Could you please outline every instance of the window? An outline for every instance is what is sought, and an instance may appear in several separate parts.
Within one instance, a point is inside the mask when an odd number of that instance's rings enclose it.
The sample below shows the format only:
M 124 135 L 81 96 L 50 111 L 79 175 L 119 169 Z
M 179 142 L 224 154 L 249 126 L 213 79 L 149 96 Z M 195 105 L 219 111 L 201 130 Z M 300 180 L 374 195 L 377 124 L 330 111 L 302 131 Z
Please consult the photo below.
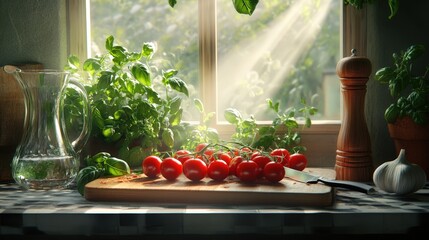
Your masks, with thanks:
M 270 115 L 266 112 L 265 98 L 269 97 L 281 102 L 282 107 L 298 104 L 301 98 L 305 98 L 308 104 L 316 106 L 319 110 L 312 127 L 303 130 L 303 134 L 314 136 L 306 145 L 310 150 L 314 144 L 317 152 L 327 145 L 329 154 L 322 157 L 331 158 L 335 153 L 335 144 L 340 124 L 340 99 L 339 82 L 334 70 L 343 47 L 351 45 L 341 41 L 342 28 L 344 20 L 352 15 L 342 11 L 343 6 L 342 1 L 295 0 L 279 1 L 260 1 L 253 15 L 249 16 L 236 13 L 230 0 L 195 0 L 179 1 L 173 9 L 166 0 L 129 0 L 125 1 L 103 0 L 69 1 L 70 45 L 69 51 L 84 59 L 100 50 L 107 35 L 114 35 L 116 39 L 129 48 L 136 48 L 145 41 L 158 41 L 158 50 L 156 54 L 162 56 L 166 62 L 179 70 L 182 79 L 192 83 L 194 97 L 201 98 L 207 111 L 213 111 L 218 114 L 216 127 L 222 136 L 228 136 L 234 131 L 231 126 L 224 124 L 222 112 L 228 107 L 234 107 L 246 114 L 254 114 L 257 120 L 265 121 L 270 119 Z M 346 31 L 344 39 L 350 42 L 351 31 Z M 87 36 L 91 36 L 90 44 Z M 324 141 L 325 136 L 330 140 Z M 321 147 L 316 146 L 322 142 Z
M 290 107 L 301 108 L 301 99 L 305 99 L 307 103 L 318 108 L 319 112 L 314 119 L 324 119 L 335 120 L 339 119 L 339 82 L 335 77 L 334 70 L 340 54 L 340 25 L 339 27 L 341 1 L 296 0 L 282 1 L 260 1 L 252 17 L 245 15 L 238 15 L 232 7 L 230 0 L 216 1 L 218 9 L 217 20 L 217 53 L 218 111 L 221 112 L 228 107 L 235 107 L 247 115 L 254 114 L 257 120 L 268 121 L 275 117 L 274 111 L 267 111 L 267 105 L 265 99 L 270 98 L 279 102 L 283 108 Z M 327 100 L 333 97 L 332 103 Z M 330 79 L 334 74 L 334 82 Z

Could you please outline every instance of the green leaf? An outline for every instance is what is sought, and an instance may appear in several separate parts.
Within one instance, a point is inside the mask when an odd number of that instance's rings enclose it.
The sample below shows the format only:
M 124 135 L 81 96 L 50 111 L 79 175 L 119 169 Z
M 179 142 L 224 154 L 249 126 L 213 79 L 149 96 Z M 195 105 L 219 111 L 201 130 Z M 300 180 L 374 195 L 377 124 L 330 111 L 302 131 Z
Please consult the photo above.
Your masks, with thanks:
M 176 4 L 178 2 L 175 0 L 168 0 L 169 4 L 173 9 Z
M 106 152 L 99 152 L 88 159 L 88 164 L 93 165 L 90 163 L 103 163 L 110 157 L 111 157 L 110 153 Z
M 399 8 L 399 0 L 389 0 L 388 2 L 391 14 L 390 12 L 390 14 L 388 18 L 390 19 L 396 15 Z
M 254 119 L 247 119 L 242 122 L 242 127 L 246 129 L 252 130 L 254 129 L 256 125 Z
M 414 60 L 421 56 L 424 53 L 425 49 L 424 45 L 420 44 L 416 44 L 418 45 L 413 45 L 409 47 L 406 51 L 404 55 L 404 59 L 408 61 Z
M 299 126 L 295 119 L 287 119 L 284 123 L 284 124 L 288 129 L 292 129 L 300 127 Z
M 128 163 L 121 159 L 113 157 L 111 157 L 107 159 L 105 163 L 105 174 L 108 174 L 114 176 L 120 176 L 128 174 L 130 174 L 130 168 L 128 164 Z
M 204 113 L 204 107 L 202 101 L 199 99 L 195 98 L 194 101 L 194 105 L 200 113 Z
M 135 63 L 131 68 L 131 72 L 135 79 L 136 79 L 141 83 L 146 86 L 150 86 L 151 84 L 150 74 L 147 65 L 139 63 Z
M 67 60 L 68 60 L 68 66 L 67 66 L 69 70 L 78 71 L 80 67 L 80 62 L 78 57 L 74 55 L 70 55 Z
M 308 128 L 310 128 L 312 123 L 310 118 L 305 118 L 305 126 Z
M 81 196 L 84 196 L 84 193 L 85 185 L 90 182 L 94 180 L 99 178 L 103 173 L 103 170 L 101 170 L 94 166 L 87 166 L 89 167 L 82 168 L 78 173 L 76 177 L 76 179 L 77 189 Z
M 214 128 L 207 128 L 206 132 L 207 136 L 211 143 L 215 143 L 219 141 L 219 135 L 218 131 Z
M 140 60 L 141 56 L 142 58 L 142 53 L 133 52 L 129 54 L 129 61 L 133 62 L 136 61 Z
M 129 93 L 134 94 L 135 92 L 136 86 L 134 82 L 132 81 L 128 81 L 124 84 L 126 84 L 126 88 Z
M 133 111 L 131 107 L 127 105 L 125 106 L 123 106 L 122 109 L 126 114 L 130 116 L 131 114 L 132 116 Z
M 113 136 L 115 132 L 115 129 L 112 127 L 107 126 L 103 129 L 102 133 L 105 138 L 108 138 Z
M 394 123 L 399 115 L 400 110 L 395 104 L 391 104 L 385 111 L 384 115 L 385 119 L 388 123 Z
M 121 62 L 126 60 L 127 54 L 126 55 L 127 50 L 124 47 L 120 46 L 113 46 L 110 51 L 110 54 L 115 58 Z
M 272 135 L 263 135 L 256 141 L 254 143 L 252 146 L 252 147 L 257 148 L 269 149 L 272 146 L 275 141 L 275 137 Z
M 150 59 L 155 51 L 155 44 L 152 42 L 147 42 L 143 44 L 142 51 L 142 55 L 145 56 L 145 57 Z
M 114 115 L 114 119 L 116 120 L 125 119 L 127 116 L 124 110 L 120 109 L 120 110 L 115 111 Z
M 149 88 L 145 88 L 146 93 L 147 97 L 147 100 L 151 103 L 162 104 L 162 100 L 159 94 L 159 93 L 152 89 L 153 88 L 147 87 Z
M 94 107 L 92 111 L 92 118 L 94 123 L 95 121 L 96 126 L 100 129 L 103 129 L 104 127 L 104 121 L 99 110 L 99 109 Z
M 168 128 L 164 128 L 166 129 L 163 129 L 162 135 L 162 139 L 165 144 L 170 148 L 172 148 L 174 144 L 174 134 L 172 130 Z
M 245 14 L 252 15 L 259 1 L 257 0 L 232 0 L 234 7 L 237 12 L 241 14 Z
M 279 112 L 279 102 L 277 102 L 274 104 L 272 100 L 273 99 L 268 99 L 266 100 L 269 106 L 269 108 L 273 110 L 277 113 Z
M 112 50 L 113 46 L 114 38 L 113 36 L 109 36 L 110 37 L 107 37 L 105 44 L 106 51 L 107 50 L 110 52 Z
M 98 90 L 105 89 L 109 87 L 112 81 L 114 76 L 113 72 L 105 71 L 103 71 L 100 76 L 98 80 L 97 86 Z
M 166 71 L 162 71 L 163 77 L 167 79 L 172 77 L 176 75 L 177 75 L 178 71 L 174 69 L 169 69 Z
M 170 112 L 173 114 L 179 111 L 181 106 L 182 100 L 180 97 L 177 96 L 175 97 L 171 100 L 169 106 L 170 104 Z
M 90 58 L 85 61 L 83 66 L 83 70 L 87 71 L 91 74 L 92 74 L 96 71 L 99 71 L 101 69 L 101 65 L 99 60 L 98 59 Z
M 264 135 L 274 135 L 275 131 L 275 128 L 272 126 L 264 126 L 259 129 L 259 133 L 261 136 Z
M 315 115 L 318 111 L 319 110 L 315 107 L 311 107 L 308 109 L 308 113 L 312 116 Z
M 224 113 L 224 116 L 227 121 L 232 124 L 237 124 L 240 120 L 241 122 L 242 117 L 240 112 L 236 109 L 232 108 L 227 108 Z
M 104 171 L 104 168 L 105 162 L 110 156 L 110 154 L 106 152 L 100 152 L 90 157 L 89 156 L 86 160 L 86 162 L 88 166 L 94 166 Z
M 172 78 L 168 78 L 167 84 L 173 89 L 186 95 L 187 96 L 189 96 L 188 89 L 186 83 L 184 81 L 177 77 L 170 77 Z
M 170 119 L 170 122 L 171 126 L 176 126 L 180 124 L 182 118 L 183 110 L 184 109 L 179 109 L 178 111 L 174 113 Z

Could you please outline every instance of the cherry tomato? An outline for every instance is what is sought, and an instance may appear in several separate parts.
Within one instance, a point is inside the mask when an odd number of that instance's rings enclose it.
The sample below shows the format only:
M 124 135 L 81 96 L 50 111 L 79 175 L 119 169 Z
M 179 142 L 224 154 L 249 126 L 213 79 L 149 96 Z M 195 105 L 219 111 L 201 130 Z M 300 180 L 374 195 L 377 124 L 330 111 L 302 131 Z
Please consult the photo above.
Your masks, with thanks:
M 239 156 L 240 154 L 240 149 L 236 148 L 234 149 L 233 150 L 234 156 Z
M 182 174 L 183 170 L 183 166 L 181 162 L 175 158 L 171 157 L 166 157 L 168 158 L 163 159 L 160 170 L 163 177 L 171 181 L 176 179 Z
M 234 151 L 234 155 L 237 156 L 242 156 L 248 158 L 251 156 L 252 152 L 252 150 L 251 149 L 247 147 L 244 147 L 240 149 L 235 149 Z
M 206 160 L 210 159 L 214 153 L 214 149 L 206 146 L 208 146 L 208 143 L 201 143 L 197 145 L 194 152 L 199 153 L 194 157 Z M 202 152 L 204 148 L 205 149 L 203 153 L 204 154 L 201 154 L 201 150 Z
M 173 157 L 179 160 L 182 164 L 187 160 L 191 158 L 192 158 L 191 153 L 190 151 L 183 149 L 181 150 L 179 150 L 174 153 Z
M 213 154 L 209 160 L 210 162 L 213 161 L 218 160 L 222 160 L 226 162 L 228 166 L 230 163 L 232 158 L 231 157 L 228 153 L 224 152 L 218 152 L 214 154 Z
M 225 161 L 228 166 L 229 166 L 230 162 L 231 162 L 232 158 L 230 155 L 230 154 L 224 152 L 219 154 L 218 155 L 218 159 Z
M 261 152 L 257 151 L 255 151 L 251 154 L 250 159 L 250 160 L 254 160 L 254 158 L 261 155 Z
M 278 182 L 282 180 L 285 176 L 285 171 L 284 167 L 281 163 L 272 161 L 265 165 L 263 172 L 264 178 L 271 182 Z
M 236 171 L 237 165 L 243 161 L 245 159 L 241 156 L 235 156 L 235 157 L 231 159 L 231 161 L 229 165 L 229 175 L 233 175 L 237 176 Z
M 160 171 L 162 160 L 157 156 L 152 155 L 147 157 L 142 161 L 142 166 L 143 172 L 146 176 L 150 178 L 154 178 L 160 175 Z
M 229 168 L 226 162 L 222 160 L 213 160 L 208 166 L 207 176 L 216 181 L 223 181 L 229 174 Z
M 262 178 L 263 176 L 263 170 L 266 164 L 270 162 L 271 162 L 271 158 L 265 155 L 257 155 L 252 159 L 250 159 L 258 164 L 258 170 L 257 168 L 258 174 L 258 178 Z
M 272 156 L 276 158 L 276 161 L 282 163 L 286 167 L 289 160 L 290 154 L 288 150 L 287 149 L 279 148 L 277 149 L 273 149 L 275 150 L 271 151 L 270 156 Z
M 201 150 L 208 146 L 208 143 L 202 143 L 198 144 L 195 148 L 195 152 L 198 152 L 203 151 Z
M 183 172 L 186 177 L 190 180 L 195 181 L 199 181 L 203 179 L 207 174 L 207 167 L 206 163 L 202 160 L 198 158 L 191 158 L 186 161 L 183 165 Z
M 287 167 L 295 169 L 301 171 L 306 168 L 307 164 L 307 159 L 305 155 L 300 153 L 295 153 L 291 155 L 288 162 Z
M 238 164 L 236 170 L 236 174 L 239 179 L 244 182 L 250 182 L 256 180 L 258 176 L 258 164 L 255 162 L 251 160 L 245 160 Z

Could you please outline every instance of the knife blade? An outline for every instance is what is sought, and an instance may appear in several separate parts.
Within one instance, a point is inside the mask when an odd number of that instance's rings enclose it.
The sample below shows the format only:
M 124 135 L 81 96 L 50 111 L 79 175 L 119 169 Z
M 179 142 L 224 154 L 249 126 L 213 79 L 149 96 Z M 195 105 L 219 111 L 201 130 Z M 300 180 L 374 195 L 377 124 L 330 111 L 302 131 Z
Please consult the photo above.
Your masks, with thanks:
M 299 171 L 291 168 L 285 167 L 285 171 L 286 173 L 285 177 L 301 182 L 305 183 L 314 184 L 320 182 L 326 185 L 333 187 L 337 187 L 346 188 L 352 190 L 354 190 L 368 194 L 373 194 L 377 191 L 370 185 L 364 183 L 351 181 L 339 180 L 333 180 L 329 179 L 319 176 L 313 175 L 307 172 L 303 171 Z

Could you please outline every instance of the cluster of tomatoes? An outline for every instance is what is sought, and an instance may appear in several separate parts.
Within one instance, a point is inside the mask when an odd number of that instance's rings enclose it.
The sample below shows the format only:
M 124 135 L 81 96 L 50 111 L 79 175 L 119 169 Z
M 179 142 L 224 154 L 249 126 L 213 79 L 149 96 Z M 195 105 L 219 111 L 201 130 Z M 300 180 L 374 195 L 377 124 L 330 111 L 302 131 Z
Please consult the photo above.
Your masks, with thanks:
M 207 177 L 215 181 L 223 181 L 229 176 L 235 176 L 241 181 L 246 182 L 250 182 L 263 178 L 270 182 L 280 182 L 285 176 L 285 166 L 302 171 L 307 165 L 307 159 L 305 155 L 300 153 L 295 153 L 291 154 L 288 150 L 281 148 L 275 149 L 268 153 L 266 153 L 256 150 L 253 151 L 246 147 L 232 151 L 218 151 L 210 147 L 207 143 L 202 143 L 197 146 L 194 152 L 187 150 L 179 150 L 175 152 L 173 156 L 162 159 L 159 156 L 153 155 L 146 157 L 142 162 L 142 169 L 144 174 L 150 178 L 156 178 L 161 175 L 168 180 L 176 180 L 182 173 L 190 180 L 195 181 L 199 181 Z

